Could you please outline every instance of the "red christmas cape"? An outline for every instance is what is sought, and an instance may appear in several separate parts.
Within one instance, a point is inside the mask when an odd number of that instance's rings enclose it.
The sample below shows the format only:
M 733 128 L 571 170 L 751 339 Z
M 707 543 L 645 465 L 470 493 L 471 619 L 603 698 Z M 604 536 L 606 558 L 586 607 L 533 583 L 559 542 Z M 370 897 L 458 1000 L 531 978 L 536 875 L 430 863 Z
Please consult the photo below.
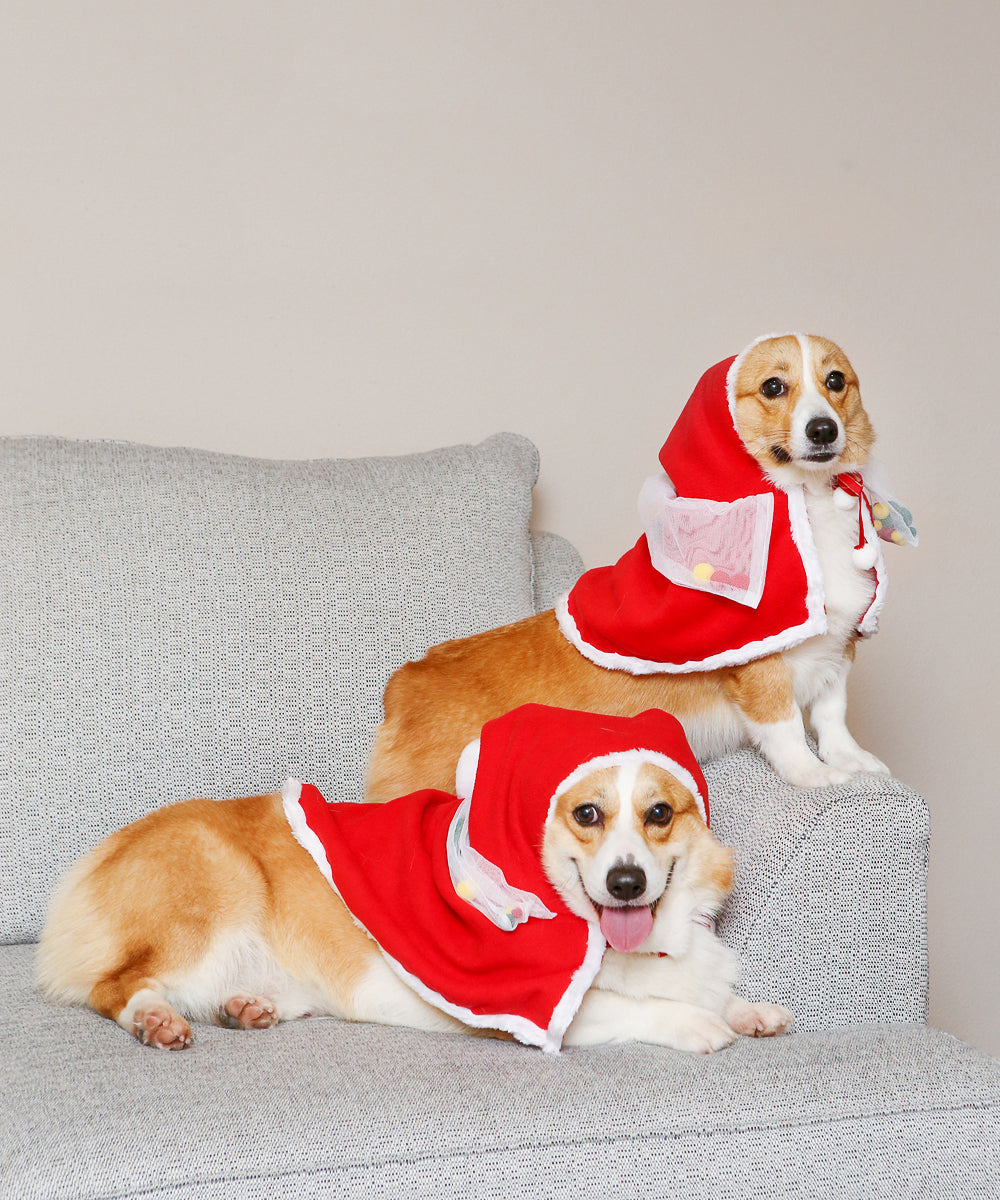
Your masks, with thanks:
M 505 1030 L 522 1042 L 555 1051 L 599 969 L 606 945 L 598 924 L 579 917 L 567 907 L 544 873 L 540 857 L 544 831 L 558 796 L 591 771 L 633 760 L 657 762 L 689 788 L 708 820 L 707 785 L 676 718 L 656 709 L 624 719 L 529 704 L 489 723 L 461 757 L 457 796 L 427 789 L 384 804 L 327 803 L 315 787 L 290 780 L 283 791 L 285 813 L 295 835 L 398 975 L 426 1001 L 470 1025 Z
M 745 447 L 736 430 L 733 405 L 735 374 L 742 355 L 718 363 L 704 374 L 659 453 L 659 460 L 678 497 L 714 501 L 721 507 L 759 495 L 772 510 L 761 594 L 756 605 L 704 590 L 694 580 L 685 587 L 669 580 L 653 564 L 646 534 L 614 565 L 586 572 L 556 607 L 562 633 L 588 658 L 599 665 L 640 674 L 663 672 L 678 673 L 741 664 L 795 645 L 827 630 L 823 582 L 801 485 L 785 490 L 774 485 Z M 877 536 L 871 536 L 876 584 L 874 600 L 857 625 L 862 635 L 874 632 L 884 596 L 884 567 Z

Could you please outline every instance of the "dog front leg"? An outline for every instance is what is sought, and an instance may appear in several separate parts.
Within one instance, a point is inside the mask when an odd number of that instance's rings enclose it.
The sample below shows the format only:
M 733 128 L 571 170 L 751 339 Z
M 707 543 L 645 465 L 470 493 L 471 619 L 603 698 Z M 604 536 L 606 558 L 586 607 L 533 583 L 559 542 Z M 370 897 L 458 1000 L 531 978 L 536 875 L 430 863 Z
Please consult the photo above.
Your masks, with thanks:
M 811 724 L 817 738 L 820 757 L 831 766 L 851 772 L 869 772 L 881 774 L 890 774 L 889 768 L 878 758 L 861 748 L 847 729 L 846 720 L 847 696 L 847 679 L 850 663 L 846 660 L 832 683 L 813 701 L 810 711 Z
M 592 987 L 586 994 L 564 1037 L 564 1046 L 585 1046 L 634 1041 L 660 1045 L 695 1053 L 708 1053 L 719 1050 L 735 1042 L 737 1035 L 721 1016 L 689 1003 L 655 998 L 636 998 Z
M 780 776 L 794 786 L 813 788 L 845 783 L 851 774 L 835 765 L 825 763 L 813 753 L 807 741 L 802 712 L 795 700 L 791 672 L 781 655 L 774 655 L 733 669 L 725 676 L 724 684 L 728 697 L 742 715 L 748 736 Z

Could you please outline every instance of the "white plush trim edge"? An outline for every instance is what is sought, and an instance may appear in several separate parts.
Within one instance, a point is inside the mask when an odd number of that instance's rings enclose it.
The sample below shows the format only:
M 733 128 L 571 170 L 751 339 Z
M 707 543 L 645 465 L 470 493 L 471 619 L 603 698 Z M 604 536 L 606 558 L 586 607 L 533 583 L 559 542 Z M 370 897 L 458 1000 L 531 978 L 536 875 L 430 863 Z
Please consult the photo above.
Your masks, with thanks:
M 600 969 L 606 947 L 606 942 L 597 924 L 587 921 L 588 941 L 583 961 L 574 973 L 546 1028 L 540 1026 L 523 1016 L 500 1013 L 479 1014 L 449 1001 L 429 987 L 384 951 L 380 949 L 387 964 L 401 980 L 430 1005 L 474 1028 L 495 1029 L 509 1033 L 521 1043 L 538 1047 L 548 1053 L 558 1053 L 565 1033 Z
M 546 827 L 552 818 L 558 798 L 592 772 L 632 763 L 649 763 L 660 767 L 677 778 L 680 783 L 692 793 L 703 820 L 709 824 L 706 799 L 690 771 L 670 756 L 648 748 L 637 747 L 633 749 L 613 752 L 590 759 L 578 765 L 557 787 L 550 800 L 546 820 Z
M 281 795 L 284 812 L 296 841 L 303 847 L 314 861 L 326 880 L 338 895 L 331 868 L 322 842 L 309 825 L 301 805 L 302 782 L 290 776 L 281 789 Z
M 826 632 L 825 606 L 820 595 L 818 613 L 812 606 L 811 588 L 807 593 L 807 619 L 799 625 L 787 629 L 778 634 L 702 659 L 678 664 L 649 660 L 597 649 L 583 638 L 568 608 L 569 591 L 558 600 L 555 610 L 558 624 L 563 635 L 588 660 L 604 668 L 622 670 L 635 675 L 660 674 L 680 674 L 744 664 L 772 653 L 788 649 L 809 638 Z M 808 566 L 806 566 L 807 584 L 811 583 Z

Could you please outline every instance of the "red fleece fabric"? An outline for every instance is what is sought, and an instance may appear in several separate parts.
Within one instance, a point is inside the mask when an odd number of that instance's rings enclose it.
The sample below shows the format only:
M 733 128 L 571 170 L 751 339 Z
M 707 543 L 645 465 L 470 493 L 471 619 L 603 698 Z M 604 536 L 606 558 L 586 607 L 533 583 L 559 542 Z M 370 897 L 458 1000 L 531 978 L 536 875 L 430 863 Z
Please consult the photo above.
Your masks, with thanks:
M 678 672 L 746 662 L 826 630 L 822 597 L 814 592 L 810 611 L 810 582 L 802 553 L 815 554 L 807 527 L 808 548 L 796 544 L 789 513 L 789 494 L 771 483 L 739 438 L 730 409 L 727 379 L 734 357 L 714 365 L 704 374 L 659 453 L 659 461 L 680 496 L 726 502 L 771 493 L 774 506 L 764 591 L 755 609 L 728 598 L 669 582 L 652 564 L 645 535 L 616 564 L 587 571 L 569 593 L 565 606 L 575 630 L 563 628 L 587 657 L 617 656 L 638 661 L 638 668 L 626 661 L 603 663 L 630 669 Z
M 623 719 L 529 704 L 485 725 L 468 808 L 468 839 L 473 849 L 501 870 L 510 887 L 535 894 L 552 916 L 533 916 L 512 929 L 501 929 L 456 891 L 447 856 L 449 830 L 463 801 L 446 793 L 427 789 L 384 804 L 327 803 L 314 786 L 286 787 L 285 810 L 293 830 L 362 927 L 378 944 L 391 967 L 427 1001 L 471 1025 L 508 1030 L 521 1041 L 555 1050 L 599 968 L 606 945 L 596 920 L 588 921 L 569 910 L 545 874 L 540 857 L 544 833 L 556 796 L 592 769 L 634 759 L 662 764 L 691 788 L 707 818 L 706 782 L 676 719 L 658 710 Z

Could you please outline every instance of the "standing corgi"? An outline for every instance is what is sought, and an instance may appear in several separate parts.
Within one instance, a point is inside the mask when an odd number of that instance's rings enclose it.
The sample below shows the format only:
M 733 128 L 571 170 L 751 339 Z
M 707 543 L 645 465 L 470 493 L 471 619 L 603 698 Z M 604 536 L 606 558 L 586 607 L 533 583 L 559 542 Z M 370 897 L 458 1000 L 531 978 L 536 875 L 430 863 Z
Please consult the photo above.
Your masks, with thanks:
M 616 565 L 586 572 L 555 609 L 494 631 L 443 644 L 394 673 L 385 691 L 385 720 L 378 733 L 367 779 L 367 798 L 380 801 L 417 786 L 446 786 L 463 746 L 483 723 L 517 705 L 532 701 L 624 715 L 659 706 L 679 717 L 699 758 L 717 756 L 747 743 L 757 746 L 780 776 L 796 786 L 817 787 L 845 782 L 856 771 L 887 773 L 886 766 L 856 743 L 845 724 L 847 677 L 858 639 L 875 631 L 887 584 L 880 540 L 916 543 L 910 514 L 887 495 L 869 455 L 874 438 L 853 368 L 842 350 L 824 337 L 789 335 L 761 339 L 705 373 L 659 454 L 664 473 L 647 482 L 639 502 L 646 532 Z M 818 757 L 806 740 L 806 712 L 818 741 Z

